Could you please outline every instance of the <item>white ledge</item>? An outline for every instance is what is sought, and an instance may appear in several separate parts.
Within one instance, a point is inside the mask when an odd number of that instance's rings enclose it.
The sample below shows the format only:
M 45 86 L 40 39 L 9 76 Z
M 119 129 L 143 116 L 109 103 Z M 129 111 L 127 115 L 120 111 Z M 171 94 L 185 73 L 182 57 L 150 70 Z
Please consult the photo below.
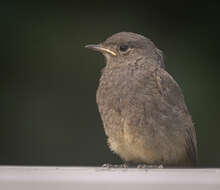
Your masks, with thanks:
M 91 190 L 120 190 L 131 190 L 129 189 L 142 190 L 150 189 L 159 190 L 192 190 L 220 190 L 220 168 L 206 169 L 137 169 L 133 168 L 125 169 L 120 168 L 112 169 L 97 167 L 55 167 L 9 166 L 0 166 L 0 189 L 3 190 L 43 190 Z

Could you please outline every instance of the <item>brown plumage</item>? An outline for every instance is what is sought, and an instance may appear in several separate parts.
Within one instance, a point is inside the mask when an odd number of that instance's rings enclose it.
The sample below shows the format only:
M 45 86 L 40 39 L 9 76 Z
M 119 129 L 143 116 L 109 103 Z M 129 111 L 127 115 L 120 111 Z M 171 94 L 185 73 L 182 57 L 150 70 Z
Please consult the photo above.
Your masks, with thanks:
M 107 63 L 105 67 L 102 71 L 100 82 L 97 92 L 97 102 L 110 148 L 114 152 L 120 156 L 123 160 L 136 163 L 171 166 L 192 166 L 196 164 L 197 158 L 197 147 L 195 130 L 189 113 L 184 101 L 184 97 L 177 83 L 165 69 L 162 53 L 154 44 L 152 41 L 139 34 L 127 32 L 122 32 L 113 35 L 104 42 L 97 45 L 89 45 L 86 47 L 102 52 L 106 58 Z

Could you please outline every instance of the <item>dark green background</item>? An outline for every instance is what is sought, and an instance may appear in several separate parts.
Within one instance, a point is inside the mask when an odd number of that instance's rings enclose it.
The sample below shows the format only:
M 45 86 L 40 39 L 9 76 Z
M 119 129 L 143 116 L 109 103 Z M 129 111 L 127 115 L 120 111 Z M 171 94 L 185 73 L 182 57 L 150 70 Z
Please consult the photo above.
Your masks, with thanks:
M 219 112 L 220 102 L 219 97 L 220 93 L 219 78 L 220 67 L 219 38 L 220 28 L 219 23 L 220 17 L 219 4 L 209 1 L 200 2 L 172 1 L 145 1 L 149 3 L 135 2 L 131 3 L 127 1 L 119 2 L 110 1 L 66 2 L 58 3 L 31 3 L 27 4 L 17 3 L 1 3 L 0 10 L 1 21 L 0 34 L 1 38 L 0 49 L 0 110 L 1 114 L 0 137 L 0 164 L 49 165 L 99 165 L 109 162 L 119 163 L 120 159 L 115 155 L 111 153 L 106 144 L 106 139 L 96 104 L 95 96 L 101 69 L 104 65 L 104 59 L 101 55 L 83 48 L 86 44 L 99 42 L 114 33 L 121 31 L 130 31 L 142 34 L 152 39 L 159 48 L 163 50 L 167 69 L 178 82 L 183 90 L 186 102 L 193 118 L 198 136 L 199 156 L 199 163 L 201 167 L 220 166 L 220 116 Z

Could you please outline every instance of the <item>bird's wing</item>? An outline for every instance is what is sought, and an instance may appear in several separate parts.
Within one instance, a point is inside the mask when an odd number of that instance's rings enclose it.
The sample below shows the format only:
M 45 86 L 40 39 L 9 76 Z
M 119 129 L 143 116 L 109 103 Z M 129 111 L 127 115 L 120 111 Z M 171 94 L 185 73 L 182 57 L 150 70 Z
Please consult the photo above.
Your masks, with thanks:
M 154 76 L 155 74 L 155 80 L 160 94 L 164 100 L 164 102 L 173 107 L 180 116 L 181 121 L 185 124 L 186 122 L 186 126 L 184 126 L 185 136 L 185 146 L 187 154 L 190 159 L 193 163 L 196 163 L 197 159 L 197 146 L 195 130 L 189 113 L 187 108 L 185 104 L 184 97 L 180 88 L 176 81 L 174 80 L 170 74 L 163 69 L 158 67 L 155 71 Z

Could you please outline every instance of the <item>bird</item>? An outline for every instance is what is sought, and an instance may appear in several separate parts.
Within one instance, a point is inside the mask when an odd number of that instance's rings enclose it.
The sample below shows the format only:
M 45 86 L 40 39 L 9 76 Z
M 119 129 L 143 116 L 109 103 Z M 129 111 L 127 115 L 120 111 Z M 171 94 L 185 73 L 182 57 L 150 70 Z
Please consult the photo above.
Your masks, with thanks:
M 96 100 L 103 124 L 105 133 L 107 137 L 107 142 L 111 150 L 121 158 L 126 163 L 150 165 L 158 165 L 174 167 L 192 167 L 196 166 L 197 160 L 197 147 L 196 132 L 181 89 L 175 80 L 166 70 L 162 51 L 148 38 L 142 35 L 130 32 L 119 32 L 109 37 L 104 41 L 100 43 L 87 45 L 85 47 L 99 52 L 103 54 L 106 60 L 105 66 L 102 70 L 96 95 Z

